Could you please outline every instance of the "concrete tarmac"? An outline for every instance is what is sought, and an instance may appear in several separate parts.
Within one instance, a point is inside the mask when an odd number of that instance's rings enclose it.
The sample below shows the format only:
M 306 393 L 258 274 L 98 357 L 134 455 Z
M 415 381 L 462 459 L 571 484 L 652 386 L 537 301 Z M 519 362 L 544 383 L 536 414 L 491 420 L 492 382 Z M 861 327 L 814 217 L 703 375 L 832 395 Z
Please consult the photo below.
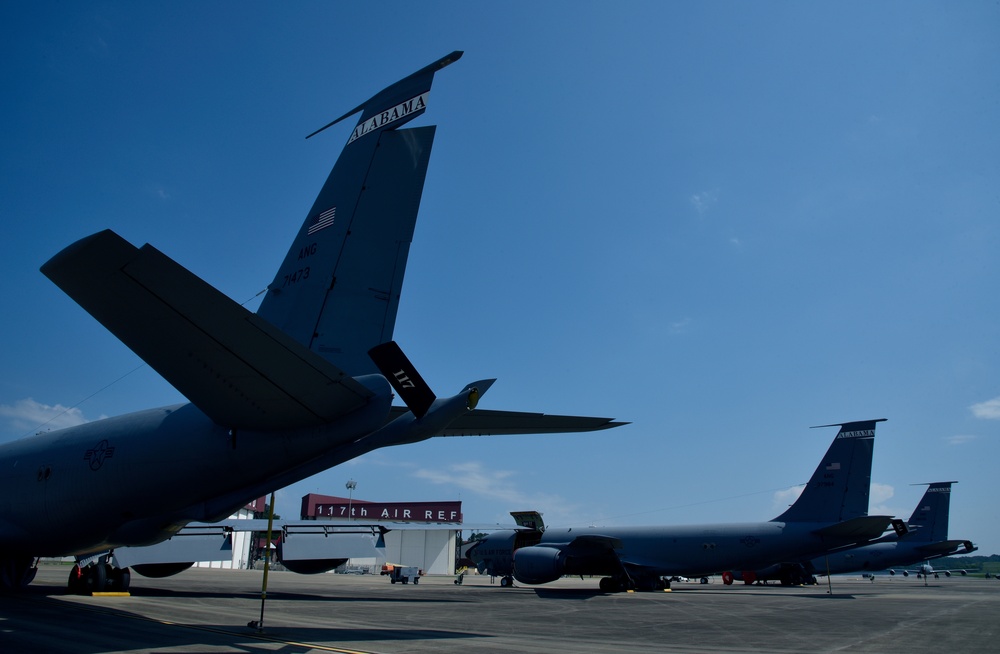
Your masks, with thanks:
M 928 580 L 881 576 L 873 583 L 858 577 L 835 577 L 831 595 L 826 586 L 796 587 L 677 583 L 672 592 L 600 593 L 596 579 L 566 579 L 541 587 L 501 588 L 487 578 L 469 574 L 461 587 L 450 577 L 424 577 L 418 585 L 390 584 L 386 577 L 363 575 L 296 575 L 288 572 L 270 573 L 263 633 L 246 626 L 260 617 L 262 572 L 195 569 L 162 580 L 133 576 L 131 597 L 85 597 L 65 594 L 66 566 L 42 566 L 35 581 L 24 593 L 0 595 L 0 652 L 66 652 L 85 654 L 116 652 L 354 652 L 395 653 L 584 652 L 869 652 L 910 654 L 1000 652 L 1000 580 L 956 577 Z

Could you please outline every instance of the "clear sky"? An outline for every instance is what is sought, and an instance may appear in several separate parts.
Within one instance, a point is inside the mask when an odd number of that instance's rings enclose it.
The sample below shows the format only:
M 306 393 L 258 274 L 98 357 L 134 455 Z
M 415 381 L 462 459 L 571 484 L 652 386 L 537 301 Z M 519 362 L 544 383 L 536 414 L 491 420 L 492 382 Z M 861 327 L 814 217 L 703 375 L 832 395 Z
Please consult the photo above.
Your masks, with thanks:
M 303 493 L 346 494 L 346 480 L 357 480 L 356 497 L 371 500 L 461 500 L 467 523 L 509 522 L 509 510 L 539 509 L 551 525 L 657 524 L 767 520 L 778 513 L 811 474 L 836 432 L 811 425 L 884 417 L 876 441 L 871 510 L 908 517 L 924 490 L 915 484 L 956 479 L 950 535 L 975 540 L 983 554 L 1000 553 L 1000 76 L 1000 5 L 994 2 L 396 2 L 0 2 L 0 269 L 3 273 L 0 372 L 0 439 L 11 440 L 45 429 L 182 401 L 179 394 L 37 271 L 50 256 L 82 236 L 110 227 L 135 244 L 151 243 L 240 303 L 254 297 L 271 279 L 354 125 L 349 120 L 308 141 L 303 137 L 402 77 L 456 49 L 466 56 L 436 75 L 427 113 L 410 125 L 439 125 L 394 335 L 439 395 L 457 393 L 469 380 L 498 377 L 480 407 L 615 417 L 632 425 L 596 434 L 445 439 L 378 451 L 281 491 L 277 510 L 294 518 Z

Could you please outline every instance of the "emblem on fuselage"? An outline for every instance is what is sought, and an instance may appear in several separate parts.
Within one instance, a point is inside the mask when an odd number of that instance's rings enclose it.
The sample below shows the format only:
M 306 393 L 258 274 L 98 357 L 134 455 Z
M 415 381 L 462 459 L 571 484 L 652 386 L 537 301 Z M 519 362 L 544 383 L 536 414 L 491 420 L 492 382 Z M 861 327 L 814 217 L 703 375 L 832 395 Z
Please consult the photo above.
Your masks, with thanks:
M 113 446 L 110 446 L 107 440 L 102 440 L 93 448 L 86 451 L 84 459 L 88 461 L 91 469 L 96 471 L 101 468 L 106 459 L 113 457 L 115 449 Z

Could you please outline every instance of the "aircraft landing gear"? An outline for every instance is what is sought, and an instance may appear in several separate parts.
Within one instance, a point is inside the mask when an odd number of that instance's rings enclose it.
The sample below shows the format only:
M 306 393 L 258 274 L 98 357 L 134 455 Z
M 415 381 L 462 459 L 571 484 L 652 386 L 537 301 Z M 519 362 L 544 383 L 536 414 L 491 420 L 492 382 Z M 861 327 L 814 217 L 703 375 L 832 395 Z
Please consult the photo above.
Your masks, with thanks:
M 818 581 L 815 576 L 808 573 L 800 567 L 791 567 L 782 571 L 780 575 L 780 582 L 782 586 L 818 585 Z
M 507 575 L 500 578 L 500 587 L 512 587 L 514 583 L 514 579 L 511 575 Z
M 34 578 L 37 572 L 37 567 L 35 557 L 15 557 L 17 558 L 4 559 L 0 560 L 0 588 L 4 589 L 17 590 L 26 587 Z
M 113 592 L 128 592 L 130 585 L 131 571 L 127 568 L 114 568 L 108 565 L 106 590 Z
M 599 583 L 599 588 L 604 592 L 624 592 L 630 590 L 635 590 L 637 586 L 636 582 L 629 578 L 620 575 L 602 578 Z M 644 586 L 641 590 L 645 590 Z
M 90 565 L 86 565 L 82 567 L 78 564 L 74 565 L 70 572 L 67 586 L 69 591 L 74 594 L 87 594 L 103 592 L 128 592 L 131 574 L 128 568 L 118 569 L 106 563 L 99 562 Z

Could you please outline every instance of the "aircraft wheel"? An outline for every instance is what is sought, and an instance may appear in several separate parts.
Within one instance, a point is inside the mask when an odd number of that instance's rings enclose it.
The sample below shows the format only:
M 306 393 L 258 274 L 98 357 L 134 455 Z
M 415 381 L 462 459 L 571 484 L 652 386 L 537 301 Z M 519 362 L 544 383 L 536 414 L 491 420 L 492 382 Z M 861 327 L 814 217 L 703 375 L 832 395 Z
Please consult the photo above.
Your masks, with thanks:
M 613 592 L 615 589 L 615 585 L 612 578 L 608 577 L 600 579 L 599 586 L 600 590 L 606 592 Z
M 505 576 L 500 579 L 500 583 L 501 587 L 509 587 L 513 585 L 513 581 L 511 577 Z
M 709 581 L 708 577 L 701 577 L 700 579 L 700 583 L 704 585 L 708 584 L 710 582 Z
M 101 564 L 96 564 L 80 569 L 79 584 L 76 588 L 76 592 L 84 595 L 96 592 L 102 592 L 106 589 L 107 581 L 106 567 Z
M 0 589 L 19 590 L 29 585 L 37 573 L 37 569 L 34 565 L 34 557 L 16 557 L 0 561 Z
M 129 590 L 131 573 L 128 568 L 119 569 L 110 567 L 107 572 L 107 590 L 115 592 L 126 592 Z

